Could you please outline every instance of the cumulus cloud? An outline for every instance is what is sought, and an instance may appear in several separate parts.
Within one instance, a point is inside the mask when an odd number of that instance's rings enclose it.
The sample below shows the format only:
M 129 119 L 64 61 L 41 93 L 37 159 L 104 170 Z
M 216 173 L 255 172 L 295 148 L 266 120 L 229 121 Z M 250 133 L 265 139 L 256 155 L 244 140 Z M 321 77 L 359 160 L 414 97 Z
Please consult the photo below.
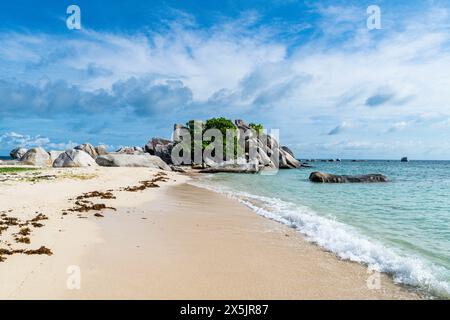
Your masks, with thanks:
M 30 148 L 35 147 L 43 147 L 48 149 L 57 150 L 63 150 L 70 149 L 79 144 L 71 141 L 59 143 L 53 142 L 48 138 L 38 135 L 35 136 L 31 135 L 22 134 L 14 132 L 8 132 L 0 135 L 0 150 L 11 150 L 18 147 Z
M 40 135 L 35 136 L 25 135 L 14 132 L 11 132 L 0 135 L 0 144 L 3 145 L 21 147 L 38 146 L 42 146 L 51 143 L 49 139 L 45 137 L 41 137 Z
M 174 109 L 189 105 L 192 99 L 192 92 L 179 80 L 156 81 L 150 77 L 132 78 L 114 83 L 110 90 L 102 89 L 91 91 L 84 90 L 78 86 L 69 84 L 64 81 L 48 82 L 44 84 L 30 84 L 22 82 L 11 82 L 0 80 L 0 91 L 1 101 L 0 114 L 7 115 L 17 115 L 21 114 L 25 116 L 35 115 L 56 116 L 67 114 L 112 113 L 127 109 L 131 110 L 141 116 L 147 116 L 159 113 L 172 112 Z

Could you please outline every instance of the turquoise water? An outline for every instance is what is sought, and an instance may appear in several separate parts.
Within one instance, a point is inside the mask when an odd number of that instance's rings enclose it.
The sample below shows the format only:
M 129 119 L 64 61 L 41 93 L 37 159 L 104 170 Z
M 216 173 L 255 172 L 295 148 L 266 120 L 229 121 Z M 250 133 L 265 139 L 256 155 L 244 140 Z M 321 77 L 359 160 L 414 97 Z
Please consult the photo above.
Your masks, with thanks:
M 201 180 L 201 185 L 238 199 L 260 214 L 289 225 L 305 235 L 307 239 L 335 253 L 341 258 L 364 263 L 377 270 L 391 274 L 395 281 L 414 286 L 440 297 L 450 297 L 450 162 L 440 161 L 413 161 L 406 163 L 395 161 L 379 161 L 357 162 L 344 161 L 331 163 L 313 162 L 314 168 L 295 170 L 283 170 L 274 176 L 261 175 L 217 174 Z M 382 173 L 389 177 L 390 182 L 375 184 L 315 184 L 308 181 L 309 174 L 314 171 L 320 171 L 338 174 Z

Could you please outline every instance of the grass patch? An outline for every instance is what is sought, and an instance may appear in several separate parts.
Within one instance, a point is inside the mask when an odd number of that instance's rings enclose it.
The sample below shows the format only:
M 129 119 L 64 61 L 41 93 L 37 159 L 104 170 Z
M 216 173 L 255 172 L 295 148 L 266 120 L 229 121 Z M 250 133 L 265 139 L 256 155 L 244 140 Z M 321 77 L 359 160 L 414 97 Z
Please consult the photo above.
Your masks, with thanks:
M 69 179 L 84 180 L 88 180 L 93 179 L 99 177 L 95 174 L 84 174 L 80 173 L 80 174 L 73 173 L 71 174 L 64 174 L 58 177 L 63 178 Z
M 36 168 L 32 168 L 14 167 L 0 167 L 0 174 L 11 173 L 17 173 L 29 171 L 37 170 Z

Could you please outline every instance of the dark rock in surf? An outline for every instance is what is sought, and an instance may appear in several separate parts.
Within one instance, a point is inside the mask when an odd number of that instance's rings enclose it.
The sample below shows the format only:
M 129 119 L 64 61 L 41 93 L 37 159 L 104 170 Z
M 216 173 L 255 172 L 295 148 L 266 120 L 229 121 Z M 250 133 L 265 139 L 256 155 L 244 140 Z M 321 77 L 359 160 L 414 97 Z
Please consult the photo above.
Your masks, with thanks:
M 309 178 L 310 181 L 320 183 L 369 183 L 388 182 L 387 177 L 381 174 L 354 175 L 337 175 L 319 172 L 312 172 Z

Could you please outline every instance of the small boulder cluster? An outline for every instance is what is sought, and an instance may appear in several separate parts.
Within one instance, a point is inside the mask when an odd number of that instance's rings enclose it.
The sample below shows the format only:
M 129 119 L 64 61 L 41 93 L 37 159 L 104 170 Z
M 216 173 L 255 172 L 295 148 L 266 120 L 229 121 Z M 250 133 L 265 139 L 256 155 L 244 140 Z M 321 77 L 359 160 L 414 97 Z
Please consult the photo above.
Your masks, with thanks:
M 108 152 L 106 146 L 99 146 L 95 147 L 88 143 L 86 143 L 65 151 L 50 151 L 48 152 L 41 147 L 32 148 L 28 150 L 24 148 L 17 148 L 11 151 L 10 156 L 16 161 L 18 165 L 28 165 L 42 167 L 69 168 L 78 167 L 94 167 L 98 166 L 117 167 L 145 167 L 161 169 L 170 171 L 171 169 L 161 158 L 149 154 L 143 151 L 143 148 L 137 148 L 127 147 L 121 148 L 115 152 Z

